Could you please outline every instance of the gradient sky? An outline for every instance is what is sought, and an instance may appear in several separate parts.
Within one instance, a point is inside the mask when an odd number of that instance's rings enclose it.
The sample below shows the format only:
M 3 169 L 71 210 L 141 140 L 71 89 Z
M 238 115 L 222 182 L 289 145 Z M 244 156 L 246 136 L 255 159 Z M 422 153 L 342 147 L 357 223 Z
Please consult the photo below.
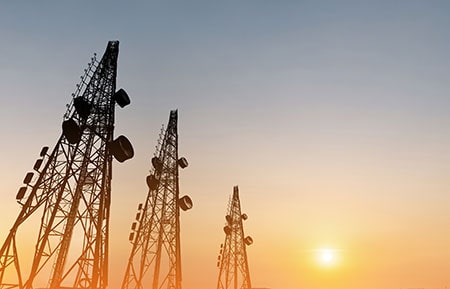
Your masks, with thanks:
M 0 111 L 0 212 L 0 236 L 5 237 L 20 210 L 14 198 L 26 172 L 30 170 L 43 145 L 54 146 L 59 135 L 65 106 L 92 54 L 102 55 L 108 40 L 120 40 L 118 86 L 126 88 L 133 105 L 116 110 L 116 135 L 125 134 L 134 144 L 135 158 L 122 164 L 114 163 L 111 233 L 111 288 L 119 288 L 130 249 L 128 233 L 138 203 L 144 201 L 147 191 L 145 182 L 161 125 L 166 124 L 171 109 L 179 108 L 179 154 L 189 160 L 190 166 L 181 172 L 180 187 L 194 200 L 194 209 L 182 214 L 183 289 L 215 289 L 218 272 L 216 260 L 223 235 L 224 214 L 234 184 L 240 186 L 242 208 L 249 216 L 244 229 L 255 241 L 247 250 L 253 287 L 278 289 L 383 289 L 413 288 L 444 289 L 450 282 L 450 1 L 286 1 L 242 0 L 238 1 L 41 1 L 3 1 L 0 5 L 0 85 L 2 89 Z M 315 261 L 317 250 L 326 246 L 339 254 L 336 266 L 325 268 Z

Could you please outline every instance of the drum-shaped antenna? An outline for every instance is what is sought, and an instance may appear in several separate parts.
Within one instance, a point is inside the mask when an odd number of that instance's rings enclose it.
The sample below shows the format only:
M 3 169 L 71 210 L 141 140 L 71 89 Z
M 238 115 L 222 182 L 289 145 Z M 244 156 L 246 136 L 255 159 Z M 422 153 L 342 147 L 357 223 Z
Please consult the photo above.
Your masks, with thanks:
M 180 207 L 183 211 L 186 211 L 192 208 L 193 207 L 193 203 L 190 197 L 186 195 L 182 197 L 178 200 L 178 203 Z
M 158 172 L 162 170 L 163 164 L 161 160 L 157 157 L 155 157 L 157 156 L 153 157 L 151 161 L 153 166 Z
M 82 97 L 78 97 L 74 99 L 74 106 L 76 111 L 81 118 L 86 119 L 90 115 L 92 106 L 89 102 Z
M 78 143 L 81 139 L 82 133 L 82 131 L 76 122 L 76 121 L 71 118 L 65 121 L 64 121 L 62 125 L 63 133 L 67 140 L 70 144 L 74 144 Z
M 225 225 L 223 229 L 226 235 L 230 235 L 232 231 L 230 226 L 227 225 L 226 227 Z
M 187 162 L 186 158 L 183 157 L 178 160 L 178 165 L 183 169 L 187 167 L 188 165 L 188 160 Z
M 244 243 L 247 245 L 249 245 L 253 244 L 253 239 L 249 236 L 248 236 L 244 239 Z
M 127 93 L 121 88 L 113 95 L 112 99 L 122 108 L 130 104 L 130 99 Z
M 130 142 L 125 136 L 121 135 L 117 139 L 110 143 L 110 149 L 115 158 L 120 162 L 124 162 L 125 161 L 132 158 L 134 155 L 134 150 Z
M 232 223 L 232 219 L 231 215 L 226 215 L 225 218 L 228 224 L 231 224 Z
M 157 178 L 152 174 L 152 175 L 147 176 L 146 181 L 149 188 L 149 189 L 154 190 L 158 187 L 159 182 Z

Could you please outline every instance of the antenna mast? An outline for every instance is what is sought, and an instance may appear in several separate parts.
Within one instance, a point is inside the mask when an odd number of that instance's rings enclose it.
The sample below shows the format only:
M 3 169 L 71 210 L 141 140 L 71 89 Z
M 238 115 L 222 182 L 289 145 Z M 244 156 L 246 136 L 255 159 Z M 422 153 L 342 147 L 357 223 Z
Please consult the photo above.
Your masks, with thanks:
M 111 195 L 112 157 L 122 162 L 133 157 L 134 153 L 132 146 L 126 137 L 122 136 L 113 139 L 115 103 L 124 108 L 131 101 L 123 89 L 116 91 L 117 60 L 119 49 L 119 41 L 110 41 L 102 58 L 99 62 L 94 55 L 79 83 L 65 114 L 62 126 L 62 133 L 53 149 L 43 148 L 33 168 L 37 175 L 31 172 L 27 174 L 16 197 L 17 201 L 21 206 L 21 210 L 0 250 L 0 288 L 18 288 L 22 289 L 41 288 L 78 288 L 105 289 L 108 283 L 108 258 L 109 222 Z M 18 237 L 23 224 L 40 220 L 35 248 L 30 260 L 26 260 L 29 273 L 25 274 L 22 266 L 29 250 L 22 250 L 26 243 Z
M 180 197 L 179 186 L 179 167 L 184 168 L 188 166 L 186 158 L 178 158 L 177 110 L 172 110 L 170 114 L 168 126 L 164 133 L 160 134 L 159 148 L 151 161 L 152 165 L 151 174 L 146 178 L 149 189 L 145 202 L 138 205 L 138 211 L 136 215 L 136 221 L 132 225 L 129 240 L 133 244 L 121 289 L 140 289 L 147 288 L 158 289 L 162 288 L 173 289 L 181 289 L 182 272 L 181 267 L 180 226 L 180 208 L 185 211 L 191 209 L 193 204 L 189 196 Z
M 217 266 L 219 269 L 219 273 L 217 285 L 217 289 L 252 289 L 251 283 L 247 255 L 246 250 L 246 246 L 250 245 L 254 242 L 250 236 L 244 237 L 243 222 L 248 218 L 247 214 L 242 214 L 241 211 L 238 186 L 234 186 L 232 197 L 230 201 L 228 211 L 226 217 L 226 225 L 224 226 L 225 240 L 221 247 L 218 259 Z

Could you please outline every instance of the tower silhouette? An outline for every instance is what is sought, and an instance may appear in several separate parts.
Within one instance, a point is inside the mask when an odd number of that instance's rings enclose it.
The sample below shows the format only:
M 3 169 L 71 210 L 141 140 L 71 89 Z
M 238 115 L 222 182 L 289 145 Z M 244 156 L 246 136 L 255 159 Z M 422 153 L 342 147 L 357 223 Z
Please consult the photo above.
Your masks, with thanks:
M 167 130 L 162 131 L 158 142 L 157 151 L 151 161 L 152 165 L 151 173 L 146 179 L 149 190 L 145 202 L 138 205 L 138 211 L 136 215 L 136 222 L 132 223 L 129 239 L 132 244 L 132 248 L 122 285 L 122 289 L 135 289 L 148 288 L 157 289 L 161 288 L 174 289 L 181 289 L 182 270 L 181 266 L 180 231 L 180 208 L 185 211 L 191 209 L 193 204 L 188 196 L 179 197 L 179 167 L 184 168 L 188 166 L 186 158 L 178 158 L 177 110 L 172 110 L 170 114 Z
M 0 288 L 106 288 L 108 281 L 108 242 L 111 193 L 112 156 L 121 162 L 133 157 L 134 153 L 131 143 L 123 136 L 113 139 L 115 103 L 124 108 L 131 101 L 123 89 L 116 91 L 117 60 L 119 49 L 119 41 L 110 41 L 100 62 L 94 55 L 78 85 L 67 108 L 62 125 L 62 133 L 53 149 L 43 148 L 33 168 L 37 173 L 27 173 L 16 198 L 21 207 L 19 214 L 0 250 Z M 40 224 L 37 228 L 37 240 L 33 253 L 26 245 L 28 240 L 21 239 L 20 228 L 31 228 L 24 223 L 34 224 L 40 220 Z
M 246 246 L 250 245 L 254 242 L 250 236 L 244 237 L 243 223 L 248 217 L 247 215 L 241 213 L 241 209 L 238 186 L 234 186 L 233 190 L 233 194 L 228 207 L 228 211 L 226 217 L 226 225 L 224 226 L 225 240 L 221 247 L 218 259 L 217 266 L 219 269 L 219 273 L 217 285 L 217 289 L 251 289 L 251 283 L 247 255 L 246 250 Z

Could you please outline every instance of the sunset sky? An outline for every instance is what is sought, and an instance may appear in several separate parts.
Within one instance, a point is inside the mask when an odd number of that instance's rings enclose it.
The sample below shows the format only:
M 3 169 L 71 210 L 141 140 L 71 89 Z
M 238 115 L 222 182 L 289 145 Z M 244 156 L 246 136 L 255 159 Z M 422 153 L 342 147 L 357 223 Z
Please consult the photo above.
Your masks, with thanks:
M 189 167 L 179 173 L 181 192 L 191 196 L 195 207 L 181 216 L 183 289 L 215 289 L 218 273 L 216 265 L 228 201 L 235 185 L 239 185 L 242 209 L 249 216 L 243 230 L 255 240 L 247 250 L 252 284 L 256 288 L 287 289 L 450 289 L 450 1 L 271 1 L 267 0 L 213 1 L 45 1 L 1 1 L 0 6 L 0 134 L 0 244 L 4 239 L 20 211 L 14 197 L 26 173 L 31 170 L 42 146 L 54 146 L 61 133 L 62 118 L 75 87 L 94 52 L 101 56 L 109 40 L 120 40 L 117 84 L 130 94 L 131 106 L 116 109 L 115 135 L 124 134 L 132 141 L 136 157 L 124 163 L 114 162 L 111 222 L 110 288 L 119 289 L 131 247 L 127 237 L 138 205 L 148 193 L 145 180 L 162 124 L 167 124 L 170 109 L 178 109 L 179 155 L 188 158 Z M 36 243 L 32 237 L 30 248 Z

